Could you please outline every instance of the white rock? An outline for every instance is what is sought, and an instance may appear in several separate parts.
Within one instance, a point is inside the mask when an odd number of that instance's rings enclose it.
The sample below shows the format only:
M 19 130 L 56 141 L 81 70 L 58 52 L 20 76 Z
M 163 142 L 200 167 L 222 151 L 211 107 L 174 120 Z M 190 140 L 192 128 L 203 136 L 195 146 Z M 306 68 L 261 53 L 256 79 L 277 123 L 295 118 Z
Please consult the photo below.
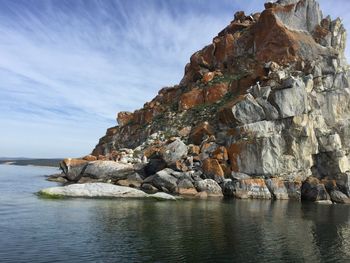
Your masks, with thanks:
M 155 194 L 148 194 L 140 190 L 134 188 L 122 186 L 115 185 L 106 183 L 88 183 L 84 184 L 73 184 L 66 186 L 45 188 L 38 193 L 45 196 L 60 197 L 71 197 L 94 198 L 152 198 L 160 200 L 176 200 L 181 198 L 168 194 L 159 192 Z

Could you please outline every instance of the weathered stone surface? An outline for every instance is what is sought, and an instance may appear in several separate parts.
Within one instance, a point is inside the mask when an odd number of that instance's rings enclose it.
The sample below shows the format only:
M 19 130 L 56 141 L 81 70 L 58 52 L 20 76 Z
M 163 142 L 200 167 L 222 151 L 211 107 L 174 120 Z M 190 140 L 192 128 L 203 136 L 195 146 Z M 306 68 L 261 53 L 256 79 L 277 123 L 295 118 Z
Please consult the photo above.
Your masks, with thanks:
M 143 181 L 142 177 L 137 173 L 132 174 L 128 175 L 126 179 L 120 180 L 117 181 L 117 184 L 123 186 L 131 187 L 136 188 L 140 188 Z
M 166 168 L 167 166 L 166 162 L 162 159 L 160 158 L 156 158 L 154 159 L 150 159 L 147 164 L 145 168 L 145 172 L 147 176 L 152 175 Z
M 195 182 L 195 186 L 198 192 L 206 192 L 208 196 L 215 197 L 219 197 L 223 196 L 221 187 L 218 184 L 218 183 L 211 179 L 204 179 L 206 180 L 197 181 Z
M 302 185 L 300 181 L 291 181 L 285 180 L 282 178 L 271 178 L 265 180 L 266 184 L 274 199 L 281 200 L 289 200 L 287 199 L 300 200 L 301 198 L 301 185 Z
M 224 185 L 225 190 L 224 191 L 225 195 L 232 196 L 239 199 L 271 199 L 271 194 L 265 183 L 264 179 L 243 179 L 239 180 L 228 182 Z
M 196 145 L 200 145 L 205 136 L 209 136 L 214 134 L 214 128 L 207 122 L 203 122 L 194 127 L 191 131 L 190 136 L 189 138 L 192 143 Z
M 227 94 L 228 90 L 228 84 L 226 83 L 218 83 L 206 89 L 204 96 L 205 103 L 214 103 L 220 100 Z
M 313 202 L 318 201 L 326 200 L 330 200 L 330 197 L 325 187 L 318 179 L 313 177 L 309 177 L 303 184 L 301 190 L 301 196 L 302 200 L 313 201 Z
M 203 172 L 206 177 L 207 178 L 212 179 L 218 182 L 222 182 L 222 181 L 224 178 L 224 172 L 218 161 L 219 160 L 213 159 L 208 158 L 204 160 L 202 166 Z
M 330 192 L 330 197 L 333 202 L 337 203 L 350 204 L 350 198 L 343 193 L 337 190 L 334 190 Z
M 228 148 L 228 152 L 230 160 L 231 166 L 232 171 L 244 173 L 250 175 L 270 175 L 277 174 L 282 172 L 283 164 L 281 157 L 283 154 L 283 147 L 285 143 L 283 139 L 280 135 L 276 135 L 271 137 L 265 138 L 261 138 L 249 141 L 250 140 L 244 140 L 233 144 Z
M 212 158 L 217 160 L 222 163 L 226 162 L 228 159 L 228 155 L 226 147 L 222 146 L 221 146 L 216 149 L 216 150 L 211 153 Z
M 203 90 L 199 88 L 195 88 L 188 92 L 183 94 L 180 99 L 179 104 L 179 108 L 182 110 L 187 110 L 204 103 L 204 92 Z
M 119 112 L 117 115 L 117 121 L 120 126 L 123 126 L 127 124 L 133 120 L 133 113 L 124 111 L 123 112 Z
M 104 183 L 89 183 L 85 184 L 74 184 L 66 186 L 58 187 L 54 187 L 43 189 L 38 193 L 44 196 L 59 197 L 73 197 L 96 198 L 143 198 L 148 197 L 161 200 L 176 200 L 176 197 L 165 193 L 147 194 L 140 190 L 128 187 L 120 186 Z
M 173 175 L 174 171 L 168 168 L 166 169 L 165 169 L 156 173 L 153 177 L 151 181 L 149 182 L 153 183 L 151 184 L 161 191 L 166 192 L 172 193 L 176 193 L 178 192 L 177 185 L 177 181 L 178 179 Z
M 85 156 L 81 159 L 88 161 L 96 161 L 97 159 L 97 157 L 92 155 L 87 155 Z
M 307 31 L 311 33 L 313 32 L 316 26 L 320 24 L 322 17 L 322 13 L 320 10 L 318 2 L 314 0 L 279 0 L 278 3 L 285 6 L 285 8 L 280 10 L 276 10 L 275 14 L 278 18 L 284 25 L 292 30 L 302 30 Z
M 289 80 L 287 84 L 287 88 L 275 91 L 272 95 L 272 99 L 271 100 L 273 105 L 276 105 L 277 108 L 281 117 L 281 118 L 285 118 L 304 114 L 307 109 L 307 95 L 305 85 L 303 81 L 299 79 L 293 79 L 295 78 Z
M 63 172 L 68 180 L 71 181 L 75 181 L 79 180 L 88 163 L 88 161 L 80 159 L 75 159 L 67 158 L 69 159 L 65 159 L 60 163 L 60 167 Z
M 179 195 L 187 195 L 194 196 L 198 194 L 198 193 L 192 182 L 189 178 L 182 178 L 184 179 L 179 179 L 177 183 L 178 191 Z
M 264 119 L 265 118 L 265 114 L 263 109 L 250 94 L 248 94 L 240 99 L 237 103 L 233 105 L 232 109 L 233 119 L 232 121 L 236 121 L 237 123 L 246 124 L 256 122 Z
M 289 199 L 287 188 L 286 188 L 283 180 L 276 178 L 266 179 L 266 185 L 271 193 L 272 193 L 274 199 L 280 199 L 285 200 Z
M 134 173 L 133 165 L 129 164 L 125 164 L 112 161 L 95 161 L 93 162 L 89 162 L 89 163 L 83 173 L 84 177 L 89 177 L 95 179 L 126 179 L 128 175 L 130 175 Z
M 183 143 L 180 139 L 176 139 L 176 140 L 165 146 L 161 151 L 161 155 L 163 159 L 168 165 L 172 165 L 176 163 L 176 161 L 180 160 L 186 156 L 188 152 L 187 145 Z
M 276 108 L 266 100 L 261 98 L 257 98 L 256 100 L 257 102 L 262 108 L 263 109 L 267 120 L 275 120 L 279 118 L 279 114 Z

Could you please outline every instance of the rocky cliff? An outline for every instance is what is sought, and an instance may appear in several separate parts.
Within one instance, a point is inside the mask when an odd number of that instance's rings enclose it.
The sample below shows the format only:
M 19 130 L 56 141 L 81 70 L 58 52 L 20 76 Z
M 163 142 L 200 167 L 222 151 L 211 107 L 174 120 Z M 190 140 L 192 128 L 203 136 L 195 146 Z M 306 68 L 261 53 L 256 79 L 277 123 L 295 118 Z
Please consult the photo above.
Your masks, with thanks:
M 344 56 L 346 32 L 340 18 L 333 20 L 329 17 L 323 17 L 316 0 L 281 0 L 265 4 L 265 11 L 247 16 L 244 12 L 236 12 L 233 21 L 214 38 L 211 44 L 192 55 L 185 69 L 184 77 L 178 85 L 161 89 L 153 100 L 134 112 L 120 112 L 117 116 L 118 125 L 108 129 L 90 156 L 80 159 L 67 159 L 61 165 L 67 179 L 76 182 L 96 180 L 109 180 L 113 183 L 138 187 L 146 191 L 163 191 L 175 194 L 232 196 L 238 198 L 249 198 L 304 199 L 314 201 L 348 202 L 350 193 L 350 168 L 349 164 L 350 136 L 350 104 L 349 69 Z

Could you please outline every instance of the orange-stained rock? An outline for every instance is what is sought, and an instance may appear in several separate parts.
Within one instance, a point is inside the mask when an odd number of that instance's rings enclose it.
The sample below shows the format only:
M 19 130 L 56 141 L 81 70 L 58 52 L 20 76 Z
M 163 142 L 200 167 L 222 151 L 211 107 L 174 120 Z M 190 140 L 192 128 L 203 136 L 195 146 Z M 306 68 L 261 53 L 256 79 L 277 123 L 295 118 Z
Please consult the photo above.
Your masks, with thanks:
M 227 34 L 223 36 L 215 38 L 213 42 L 215 46 L 215 50 L 214 55 L 217 63 L 222 64 L 227 61 L 229 57 L 231 57 L 234 53 L 234 38 L 232 34 Z
M 117 127 L 113 127 L 108 129 L 107 130 L 106 135 L 108 136 L 112 136 L 116 134 L 118 132 L 118 128 Z
M 83 171 L 86 166 L 89 162 L 89 161 L 81 159 L 77 159 L 67 158 L 60 162 L 60 168 L 63 172 L 64 173 L 66 178 L 70 181 L 76 181 L 80 179 L 82 171 Z
M 199 193 L 198 192 L 195 188 L 180 188 L 178 189 L 178 193 L 179 195 L 190 196 L 195 196 Z
M 213 159 L 208 158 L 204 160 L 202 165 L 203 173 L 210 178 L 214 179 L 216 177 L 224 177 L 224 172 L 218 161 L 219 160 Z
M 227 149 L 223 146 L 218 147 L 212 154 L 212 158 L 214 159 L 216 159 L 220 162 L 226 162 L 228 160 L 228 156 Z
M 319 46 L 317 46 L 315 41 L 311 35 L 298 30 L 289 30 L 277 17 L 276 13 L 290 12 L 295 7 L 292 5 L 287 5 L 285 6 L 274 6 L 270 7 L 263 12 L 259 18 L 259 22 L 255 25 L 253 30 L 255 47 L 256 49 L 256 58 L 260 61 L 274 61 L 285 64 L 285 63 L 298 60 L 301 56 L 305 59 L 310 59 L 315 58 L 318 54 L 323 53 Z
M 150 158 L 152 156 L 156 155 L 160 152 L 161 148 L 161 147 L 154 146 L 150 146 L 144 150 L 144 156 L 148 158 Z
M 229 165 L 225 163 L 220 163 L 220 165 L 224 173 L 225 178 L 231 178 L 231 169 Z
M 189 135 L 191 131 L 191 126 L 186 126 L 188 127 L 185 127 L 178 131 L 178 135 L 182 137 L 186 137 L 189 136 Z
M 150 123 L 155 115 L 155 111 L 154 109 L 150 109 L 146 108 L 144 109 L 138 110 L 134 112 L 133 121 L 138 124 L 146 124 Z
M 103 155 L 100 155 L 96 158 L 99 160 L 108 160 L 108 158 L 107 157 Z
M 174 168 L 179 171 L 186 172 L 189 170 L 187 166 L 182 160 L 179 160 L 175 162 Z
M 193 144 L 200 145 L 203 139 L 203 137 L 207 135 L 208 136 L 213 135 L 215 131 L 214 130 L 212 126 L 207 122 L 204 122 L 197 125 L 197 126 L 192 129 L 189 139 Z
M 88 163 L 88 161 L 83 159 L 67 158 L 68 159 L 64 159 L 61 163 L 68 167 L 69 166 L 71 167 L 83 165 Z
M 215 74 L 214 72 L 208 72 L 204 74 L 202 80 L 204 83 L 207 83 L 214 79 Z
M 267 74 L 267 73 L 263 66 L 261 65 L 256 65 L 254 68 L 252 73 L 246 76 L 242 76 L 242 77 L 236 80 L 232 81 L 231 85 L 229 89 L 232 93 L 237 95 L 238 96 L 247 93 L 247 90 L 258 82 L 264 80 Z
M 227 94 L 228 90 L 228 83 L 224 82 L 223 83 L 219 83 L 212 86 L 206 89 L 205 94 L 205 103 L 214 103 L 220 100 Z
M 123 126 L 127 124 L 131 121 L 132 121 L 133 117 L 133 113 L 124 111 L 117 113 L 117 121 L 120 126 Z
M 232 144 L 227 150 L 231 166 L 231 170 L 234 172 L 239 172 L 239 168 L 238 163 L 239 157 L 241 153 L 241 144 L 243 144 L 239 142 L 239 143 Z
M 92 155 L 87 155 L 85 156 L 81 159 L 88 161 L 96 161 L 97 159 L 97 157 Z
M 271 199 L 271 194 L 267 187 L 264 179 L 259 179 L 256 178 L 252 179 L 243 179 L 236 182 L 234 182 L 235 186 L 235 190 L 234 195 L 235 198 L 244 199 Z
M 173 103 L 175 99 L 179 97 L 180 91 L 179 86 L 176 86 L 172 87 L 167 87 L 162 89 L 158 92 L 158 96 L 155 99 L 161 103 L 164 104 L 169 104 Z
M 204 103 L 204 93 L 203 89 L 197 88 L 195 88 L 190 91 L 186 93 L 182 94 L 182 95 L 180 98 L 179 105 L 179 109 L 182 110 L 187 110 Z
M 190 144 L 188 147 L 188 151 L 189 155 L 199 155 L 200 153 L 200 147 L 197 145 Z

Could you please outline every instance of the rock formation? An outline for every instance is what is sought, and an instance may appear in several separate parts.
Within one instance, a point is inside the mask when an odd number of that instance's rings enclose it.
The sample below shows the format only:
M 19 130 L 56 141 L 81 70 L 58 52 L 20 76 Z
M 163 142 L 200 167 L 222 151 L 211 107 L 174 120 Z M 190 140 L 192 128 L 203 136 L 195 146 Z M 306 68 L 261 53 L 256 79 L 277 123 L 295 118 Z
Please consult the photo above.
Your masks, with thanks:
M 250 15 L 238 11 L 234 16 L 234 20 L 215 37 L 210 45 L 193 54 L 185 68 L 185 74 L 178 86 L 162 88 L 153 100 L 134 112 L 122 112 L 117 115 L 118 125 L 108 129 L 105 136 L 101 138 L 91 155 L 79 160 L 65 160 L 61 165 L 68 180 L 76 182 L 85 178 L 102 181 L 107 179 L 114 183 L 130 184 L 149 192 L 163 191 L 174 194 L 186 194 L 200 196 L 229 196 L 238 198 L 287 199 L 302 199 L 314 201 L 331 200 L 345 204 L 350 194 L 350 168 L 349 164 L 350 144 L 350 102 L 349 69 L 344 55 L 346 32 L 339 18 L 333 20 L 329 17 L 323 17 L 316 0 L 280 0 L 276 2 L 266 3 L 264 12 Z

